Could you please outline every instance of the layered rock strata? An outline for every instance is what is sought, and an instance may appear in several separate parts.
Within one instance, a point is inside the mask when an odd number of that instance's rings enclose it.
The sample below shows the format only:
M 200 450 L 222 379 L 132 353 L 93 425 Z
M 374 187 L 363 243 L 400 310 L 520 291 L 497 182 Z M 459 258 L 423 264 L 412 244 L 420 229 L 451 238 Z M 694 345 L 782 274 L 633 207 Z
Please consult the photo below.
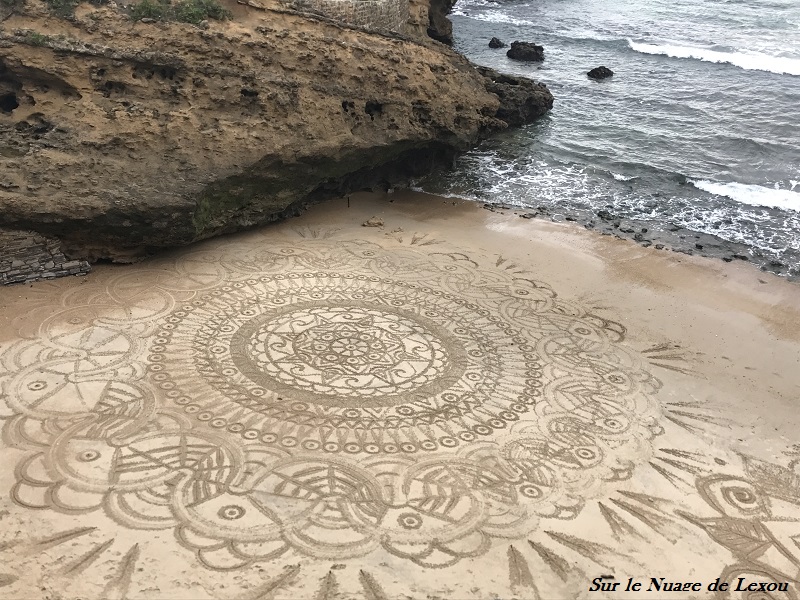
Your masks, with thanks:
M 491 132 L 531 120 L 552 107 L 552 97 L 544 86 L 475 69 L 463 56 L 420 34 L 411 21 L 406 34 L 367 30 L 270 3 L 230 4 L 234 20 L 203 28 L 180 23 L 134 23 L 115 6 L 80 5 L 71 19 L 57 18 L 36 0 L 30 0 L 5 14 L 0 39 L 0 227 L 27 230 L 59 239 L 71 258 L 134 260 L 149 252 L 256 225 L 296 212 L 307 202 L 418 175 L 467 148 Z
M 4 249 L 0 257 L 0 285 L 15 283 L 21 283 L 70 275 L 82 275 L 88 273 L 91 269 L 89 263 L 83 260 L 70 260 L 65 257 L 58 242 L 44 237 L 33 232 L 17 231 L 0 231 L 0 248 Z

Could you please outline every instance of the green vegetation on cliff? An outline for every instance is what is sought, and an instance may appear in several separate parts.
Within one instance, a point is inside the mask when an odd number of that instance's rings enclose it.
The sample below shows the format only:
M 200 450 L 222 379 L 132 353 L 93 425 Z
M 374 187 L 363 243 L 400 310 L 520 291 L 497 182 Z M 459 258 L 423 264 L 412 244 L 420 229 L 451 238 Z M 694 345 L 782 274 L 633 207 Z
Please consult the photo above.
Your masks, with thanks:
M 131 19 L 138 20 L 145 18 L 149 18 L 157 20 L 167 20 L 198 24 L 207 19 L 224 20 L 230 18 L 230 13 L 216 0 L 185 0 L 173 4 L 166 0 L 143 0 L 131 9 Z M 69 0 L 52 0 L 56 1 L 71 1 Z
M 52 13 L 62 17 L 68 17 L 74 13 L 76 7 L 80 4 L 81 0 L 44 0 Z M 107 4 L 109 0 L 89 0 L 90 3 L 96 6 Z M 4 2 L 12 2 L 16 1 L 18 4 L 22 4 L 24 0 L 1 0 Z

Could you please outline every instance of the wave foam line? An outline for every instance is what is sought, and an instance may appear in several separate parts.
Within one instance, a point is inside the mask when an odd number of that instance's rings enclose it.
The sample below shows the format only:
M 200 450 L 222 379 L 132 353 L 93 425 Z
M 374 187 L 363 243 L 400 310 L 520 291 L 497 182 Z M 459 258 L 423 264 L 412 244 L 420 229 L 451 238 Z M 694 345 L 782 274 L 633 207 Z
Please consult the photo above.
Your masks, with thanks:
M 762 186 L 737 183 L 723 183 L 704 180 L 691 181 L 692 185 L 704 191 L 721 196 L 727 197 L 737 202 L 754 206 L 773 207 L 800 212 L 800 193 L 784 189 L 767 188 Z
M 746 70 L 757 70 L 770 72 L 778 74 L 800 75 L 800 59 L 774 56 L 762 53 L 724 52 L 701 48 L 675 45 L 658 45 L 635 42 L 629 39 L 628 44 L 630 48 L 637 52 L 654 55 L 664 55 L 675 58 L 688 58 L 715 63 L 727 63 Z
M 529 20 L 515 18 L 499 10 L 489 10 L 482 12 L 470 12 L 465 8 L 451 13 L 458 16 L 465 16 L 469 18 L 481 21 L 493 23 L 500 23 L 511 24 L 521 26 L 532 26 L 537 24 Z

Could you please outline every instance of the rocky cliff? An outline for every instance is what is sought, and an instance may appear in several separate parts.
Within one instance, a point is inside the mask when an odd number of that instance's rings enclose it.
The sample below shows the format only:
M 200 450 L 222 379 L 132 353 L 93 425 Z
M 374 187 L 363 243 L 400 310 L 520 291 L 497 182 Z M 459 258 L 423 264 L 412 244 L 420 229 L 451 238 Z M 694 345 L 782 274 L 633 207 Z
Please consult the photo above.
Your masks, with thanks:
M 425 5 L 414 3 L 405 33 L 368 30 L 296 10 L 277 2 L 229 3 L 232 19 L 195 25 L 167 22 L 133 22 L 120 6 L 82 4 L 66 19 L 38 0 L 2 0 L 0 43 L 0 228 L 34 231 L 61 240 L 70 258 L 132 260 L 155 249 L 181 244 L 277 219 L 309 201 L 417 174 L 465 149 L 493 131 L 534 119 L 552 107 L 552 97 L 543 85 L 474 68 L 464 57 L 424 34 Z

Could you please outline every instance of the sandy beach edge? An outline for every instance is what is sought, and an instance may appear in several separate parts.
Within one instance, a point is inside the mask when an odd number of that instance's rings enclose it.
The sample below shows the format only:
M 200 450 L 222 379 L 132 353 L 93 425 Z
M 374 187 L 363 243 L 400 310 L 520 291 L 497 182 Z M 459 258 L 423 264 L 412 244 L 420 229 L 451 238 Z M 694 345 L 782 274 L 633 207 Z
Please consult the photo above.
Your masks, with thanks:
M 162 347 L 170 376 L 183 386 L 192 376 L 187 332 L 232 312 L 237 320 L 243 313 L 236 294 L 289 274 L 301 289 L 327 277 L 377 286 L 404 281 L 419 290 L 430 282 L 413 269 L 436 263 L 436 282 L 421 294 L 407 293 L 403 314 L 435 308 L 443 295 L 489 307 L 487 315 L 541 337 L 525 351 L 509 346 L 497 349 L 512 366 L 523 352 L 539 353 L 559 375 L 542 374 L 545 413 L 534 412 L 537 426 L 556 413 L 559 420 L 546 446 L 594 411 L 612 410 L 652 429 L 616 439 L 624 468 L 617 474 L 590 470 L 586 485 L 575 492 L 585 510 L 578 519 L 546 517 L 516 538 L 494 540 L 492 550 L 449 569 L 430 570 L 384 551 L 336 559 L 336 576 L 352 598 L 362 586 L 386 589 L 385 597 L 484 598 L 488 597 L 619 598 L 587 591 L 595 578 L 612 570 L 619 577 L 669 576 L 670 580 L 712 582 L 730 562 L 730 552 L 698 526 L 698 519 L 715 515 L 705 487 L 725 478 L 741 500 L 742 460 L 762 470 L 748 476 L 762 489 L 799 501 L 787 482 L 797 448 L 800 347 L 800 286 L 748 266 L 642 247 L 569 224 L 522 219 L 512 211 L 488 211 L 476 203 L 409 192 L 356 194 L 312 207 L 297 218 L 170 251 L 135 265 L 100 265 L 89 275 L 0 289 L 0 366 L 23 404 L 47 387 L 33 375 L 40 364 L 53 379 L 65 373 L 60 362 L 73 360 L 92 377 L 117 380 L 127 366 L 102 366 L 120 353 L 160 369 L 163 357 L 152 352 L 154 332 L 174 326 L 188 331 Z M 119 559 L 139 555 L 149 571 L 123 583 L 151 597 L 185 598 L 191 581 L 192 598 L 229 598 L 232 591 L 264 584 L 256 568 L 224 575 L 192 562 L 194 555 L 177 545 L 172 531 L 140 531 L 89 516 L 103 533 L 127 542 Z M 290 554 L 269 563 L 273 576 L 283 563 L 294 578 L 281 579 L 290 589 L 276 597 L 310 598 L 332 570 L 332 558 Z M 610 555 L 585 562 L 566 578 L 550 572 L 534 548 L 556 548 L 557 539 L 569 544 L 580 539 Z M 46 526 L 58 532 L 78 524 L 54 510 L 33 512 L 4 496 L 0 504 L 10 515 L 3 524 L 10 535 Z M 46 585 L 63 586 L 48 558 L 35 558 L 14 586 L 33 599 Z M 0 489 L 10 489 L 15 480 L 14 461 L 24 458 L 21 448 L 8 447 L 6 469 L 0 469 Z M 89 577 L 67 582 L 85 596 L 102 597 L 104 579 Z M 633 534 L 614 538 L 607 522 L 609 510 L 634 515 L 624 522 Z M 513 291 L 539 291 L 545 307 L 538 314 L 534 304 L 516 303 Z M 171 385 L 154 368 L 151 379 L 165 390 L 159 401 L 172 412 Z M 487 441 L 487 447 L 511 443 L 525 451 L 525 439 L 508 442 L 513 426 Z M 794 535 L 800 516 L 791 505 L 779 525 Z M 587 441 L 604 434 L 589 419 L 575 431 Z M 533 574 L 547 583 L 541 595 L 522 595 Z M 92 551 L 89 535 L 83 546 L 60 555 L 62 562 Z M 225 395 L 208 394 L 209 411 L 224 411 Z M 88 445 L 75 464 L 84 466 L 96 456 Z M 184 307 L 194 301 L 203 316 L 187 318 Z M 98 353 L 97 363 L 82 362 L 90 344 Z M 191 430 L 199 434 L 208 427 L 199 415 Z M 51 452 L 73 460 L 62 443 Z M 213 430 L 208 435 L 234 437 L 237 433 Z M 257 297 L 265 305 L 272 301 L 268 290 Z M 418 522 L 393 519 L 391 528 Z M 178 421 L 190 423 L 188 407 Z M 411 459 L 388 454 L 386 461 Z M 342 453 L 337 464 L 351 460 Z M 683 598 L 711 597 L 704 593 Z

